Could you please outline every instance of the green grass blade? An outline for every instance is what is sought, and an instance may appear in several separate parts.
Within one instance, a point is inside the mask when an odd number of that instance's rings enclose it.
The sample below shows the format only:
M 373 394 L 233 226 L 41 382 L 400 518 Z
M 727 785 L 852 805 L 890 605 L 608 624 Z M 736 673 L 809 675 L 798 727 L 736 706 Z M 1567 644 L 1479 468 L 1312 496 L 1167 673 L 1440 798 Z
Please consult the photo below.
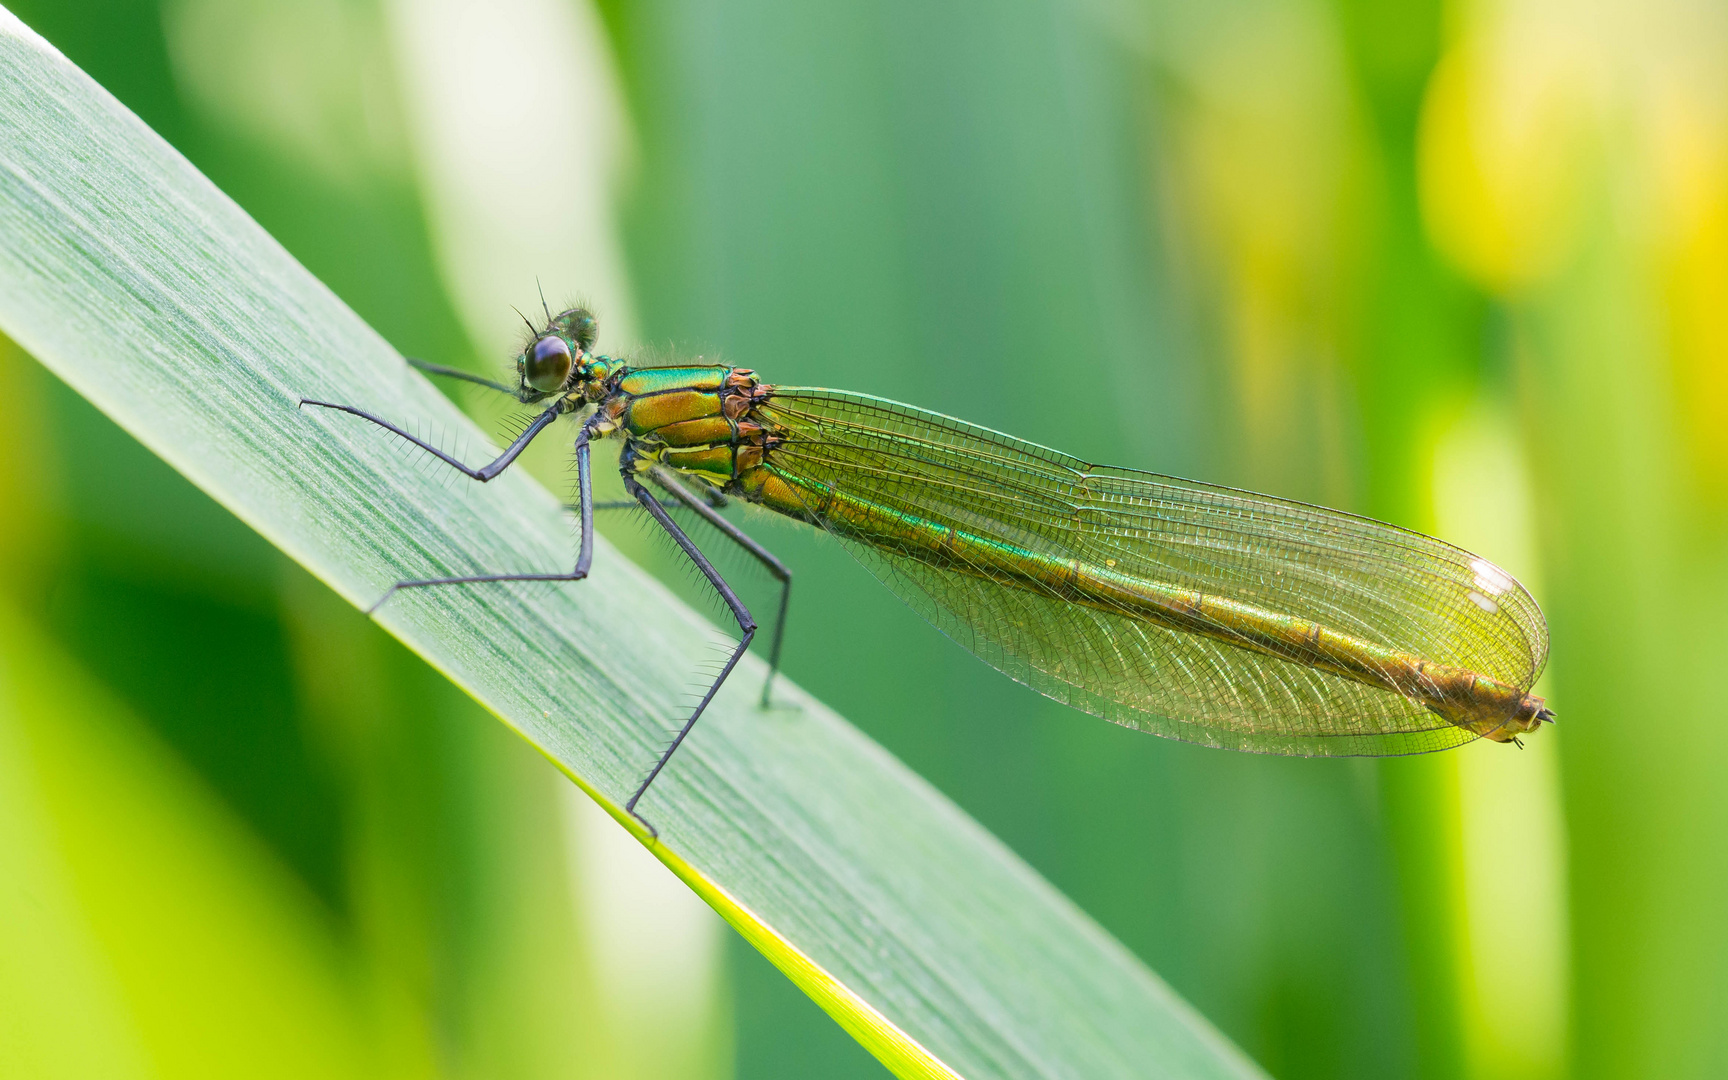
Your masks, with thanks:
M 553 496 L 518 472 L 481 487 L 408 455 L 382 433 L 348 417 L 296 408 L 301 395 L 371 406 L 480 460 L 485 438 L 386 344 L 203 177 L 100 88 L 9 15 L 0 11 L 0 327 L 190 479 L 353 602 L 368 605 L 396 578 L 430 573 L 555 568 L 572 560 L 571 527 Z M 787 708 L 765 713 L 752 707 L 763 669 L 753 660 L 733 682 L 642 807 L 663 831 L 654 853 L 900 1076 L 1256 1077 L 1254 1066 L 1132 956 L 955 807 L 845 722 L 788 684 L 778 694 Z M 500 586 L 425 591 L 390 602 L 379 621 L 511 725 L 627 825 L 619 807 L 686 708 L 696 666 L 723 638 L 602 542 L 593 578 L 579 587 Z

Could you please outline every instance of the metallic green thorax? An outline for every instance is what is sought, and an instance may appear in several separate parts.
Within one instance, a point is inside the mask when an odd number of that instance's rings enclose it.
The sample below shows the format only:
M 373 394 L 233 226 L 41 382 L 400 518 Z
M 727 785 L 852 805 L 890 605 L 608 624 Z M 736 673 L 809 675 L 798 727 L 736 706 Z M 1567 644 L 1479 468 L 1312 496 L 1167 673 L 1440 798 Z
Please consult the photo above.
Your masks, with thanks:
M 754 416 L 754 410 L 771 392 L 748 370 L 715 366 L 622 370 L 608 381 L 608 395 L 599 405 L 604 418 L 603 431 L 615 432 L 625 439 L 638 469 L 646 469 L 658 463 L 731 492 L 742 494 L 741 484 L 746 476 L 762 469 L 767 454 L 780 440 Z
M 1224 596 L 1208 595 L 1074 559 L 1062 559 L 925 519 L 775 468 L 775 452 L 797 436 L 770 418 L 776 390 L 749 370 L 715 365 L 634 370 L 581 352 L 568 397 L 572 410 L 593 402 L 602 416 L 595 433 L 622 438 L 627 445 L 625 460 L 640 471 L 661 465 L 763 507 L 925 565 L 1221 642 L 1234 648 L 1290 661 L 1411 699 L 1459 728 L 1503 742 L 1532 729 L 1545 717 L 1540 700 L 1520 688 L 1464 668 L 1431 662 L 1321 625 Z

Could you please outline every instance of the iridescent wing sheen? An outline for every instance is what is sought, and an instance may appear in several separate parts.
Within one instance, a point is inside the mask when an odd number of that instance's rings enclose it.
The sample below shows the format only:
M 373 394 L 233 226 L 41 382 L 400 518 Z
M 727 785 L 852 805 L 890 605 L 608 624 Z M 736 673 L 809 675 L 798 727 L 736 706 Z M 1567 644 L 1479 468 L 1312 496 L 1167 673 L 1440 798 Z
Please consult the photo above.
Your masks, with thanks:
M 1372 520 L 1296 502 L 1149 473 L 1099 466 L 959 420 L 867 395 L 780 386 L 758 412 L 788 438 L 769 455 L 769 467 L 787 480 L 823 486 L 879 505 L 886 535 L 902 514 L 1035 552 L 1256 605 L 1432 661 L 1462 667 L 1527 691 L 1540 673 L 1548 650 L 1545 621 L 1530 594 L 1492 563 L 1437 540 Z M 993 666 L 1055 699 L 1123 725 L 1186 741 L 1251 751 L 1322 756 L 1403 754 L 1445 748 L 1476 737 L 1401 694 L 1295 662 L 1114 612 L 1067 602 L 1054 594 L 935 566 L 916 556 L 917 540 L 865 542 L 836 530 L 837 537 L 887 585 L 937 627 Z

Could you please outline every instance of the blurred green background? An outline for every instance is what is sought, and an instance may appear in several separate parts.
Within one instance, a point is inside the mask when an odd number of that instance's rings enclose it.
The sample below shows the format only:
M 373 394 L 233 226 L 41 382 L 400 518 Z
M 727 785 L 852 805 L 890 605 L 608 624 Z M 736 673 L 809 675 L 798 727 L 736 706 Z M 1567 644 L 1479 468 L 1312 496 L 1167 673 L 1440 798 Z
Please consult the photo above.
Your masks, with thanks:
M 1543 686 L 1562 721 L 1527 744 L 1384 762 L 1272 760 L 1165 743 L 1063 709 L 988 670 L 909 613 L 835 545 L 786 527 L 759 530 L 798 572 L 785 669 L 946 791 L 1116 935 L 1277 1077 L 1708 1077 L 1728 1073 L 1728 784 L 1728 294 L 1728 10 L 1706 3 L 1024 0 L 804 4 L 793 0 L 22 0 L 11 7 L 174 144 L 403 352 L 495 372 L 515 345 L 510 307 L 582 295 L 600 311 L 603 348 L 725 356 L 776 381 L 857 388 L 952 413 L 1089 457 L 1321 501 L 1430 531 L 1484 553 L 1530 583 L 1551 618 L 1554 657 Z M 884 1071 L 501 726 L 8 345 L 1 356 L 0 505 L 0 1072 L 21 1076 L 848 1077 Z M 677 576 L 663 551 L 628 518 L 604 527 L 634 557 Z M 533 465 L 567 483 L 555 446 Z

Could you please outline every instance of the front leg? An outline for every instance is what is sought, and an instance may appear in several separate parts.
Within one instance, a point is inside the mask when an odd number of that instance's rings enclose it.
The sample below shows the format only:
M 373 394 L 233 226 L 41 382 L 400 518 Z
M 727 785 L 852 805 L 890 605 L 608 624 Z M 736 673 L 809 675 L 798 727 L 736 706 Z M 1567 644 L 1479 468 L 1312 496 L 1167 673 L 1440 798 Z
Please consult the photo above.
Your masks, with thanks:
M 538 581 L 561 582 L 583 580 L 588 574 L 593 556 L 593 509 L 590 458 L 591 423 L 582 428 L 574 445 L 577 466 L 581 531 L 579 553 L 574 569 L 567 573 L 508 573 L 405 580 L 396 583 L 366 611 L 370 615 L 398 592 L 405 589 L 444 585 L 518 581 Z
M 300 406 L 311 405 L 348 413 L 369 421 L 394 433 L 483 484 L 498 475 L 512 464 L 534 438 L 558 417 L 560 408 L 556 405 L 542 413 L 499 457 L 489 464 L 478 469 L 468 466 L 440 449 L 409 433 L 392 423 L 366 411 L 350 406 L 304 398 L 299 401 Z
M 412 366 L 425 373 L 457 379 L 498 391 L 520 400 L 518 389 L 461 369 L 434 363 L 413 357 L 403 358 Z

